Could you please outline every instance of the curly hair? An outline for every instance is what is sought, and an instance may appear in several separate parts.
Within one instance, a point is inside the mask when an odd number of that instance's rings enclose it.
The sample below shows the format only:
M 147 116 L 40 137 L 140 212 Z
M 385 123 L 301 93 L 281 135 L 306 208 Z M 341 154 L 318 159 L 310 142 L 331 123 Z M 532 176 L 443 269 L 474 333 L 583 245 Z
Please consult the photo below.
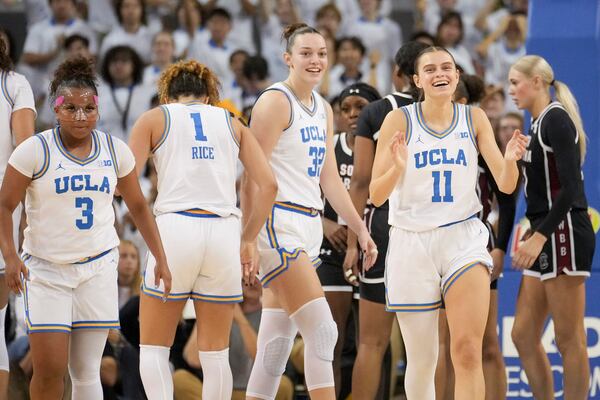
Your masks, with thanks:
M 60 89 L 64 87 L 77 88 L 90 88 L 97 94 L 97 89 L 96 74 L 93 61 L 80 56 L 72 59 L 68 59 L 58 66 L 55 72 L 52 80 L 50 84 L 50 96 L 53 100 L 59 93 Z
M 219 89 L 220 83 L 215 73 L 211 71 L 208 67 L 194 60 L 188 60 L 175 63 L 166 68 L 161 75 L 158 84 L 158 91 L 161 104 L 165 104 L 171 99 L 176 99 L 180 96 L 184 95 L 201 96 L 208 96 L 208 104 L 215 105 L 219 102 Z

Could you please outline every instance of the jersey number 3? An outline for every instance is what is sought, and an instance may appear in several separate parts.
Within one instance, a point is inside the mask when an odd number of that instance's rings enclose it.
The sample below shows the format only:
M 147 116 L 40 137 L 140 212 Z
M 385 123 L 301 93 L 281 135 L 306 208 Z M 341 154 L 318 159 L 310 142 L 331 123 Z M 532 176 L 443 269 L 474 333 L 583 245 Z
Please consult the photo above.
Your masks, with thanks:
M 453 202 L 452 190 L 452 171 L 443 171 L 443 175 L 442 177 L 440 171 L 432 171 L 433 183 L 433 189 L 432 202 Z M 441 193 L 442 180 L 443 182 L 443 196 Z
M 90 229 L 93 225 L 94 216 L 93 213 L 93 200 L 88 197 L 76 197 L 75 200 L 75 207 L 81 209 L 82 215 L 82 219 L 76 219 L 76 225 L 79 229 L 84 230 Z

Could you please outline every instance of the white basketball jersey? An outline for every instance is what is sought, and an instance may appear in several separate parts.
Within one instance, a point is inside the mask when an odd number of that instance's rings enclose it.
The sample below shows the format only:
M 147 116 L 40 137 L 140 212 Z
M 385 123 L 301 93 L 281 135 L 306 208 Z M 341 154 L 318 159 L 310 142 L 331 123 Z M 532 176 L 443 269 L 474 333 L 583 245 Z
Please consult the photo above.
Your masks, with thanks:
M 424 120 L 420 103 L 415 103 L 401 108 L 407 120 L 407 130 L 406 134 L 408 150 L 407 165 L 403 181 L 394 189 L 390 197 L 389 223 L 393 226 L 412 231 L 425 231 L 464 220 L 479 212 L 481 206 L 476 191 L 476 184 L 478 173 L 478 152 L 475 135 L 472 127 L 470 107 L 454 103 L 454 115 L 450 126 L 440 133 L 427 126 Z
M 11 127 L 11 118 L 13 112 L 23 108 L 30 108 L 35 111 L 34 98 L 30 86 L 23 75 L 10 71 L 2 71 L 0 74 L 0 86 L 2 94 L 0 96 L 0 135 L 0 182 L 2 181 L 10 155 L 14 149 L 14 140 Z
M 158 175 L 158 193 L 154 208 L 155 215 L 188 210 L 201 209 L 221 216 L 242 215 L 236 205 L 236 168 L 239 152 L 239 144 L 232 128 L 229 112 L 225 109 L 196 102 L 184 104 L 175 103 L 161 106 L 166 120 L 165 130 L 161 139 L 154 149 L 154 161 Z
M 276 201 L 283 202 L 290 202 L 307 207 L 318 209 L 323 209 L 320 187 L 320 174 L 325 159 L 327 128 L 327 111 L 325 107 L 325 100 L 316 92 L 312 91 L 312 108 L 308 108 L 300 101 L 289 87 L 280 81 L 265 90 L 277 90 L 286 94 L 291 105 L 291 112 L 289 125 L 283 132 L 271 155 L 271 166 L 275 174 L 279 188 Z
M 133 155 L 124 143 L 103 132 L 93 130 L 91 155 L 84 159 L 77 158 L 68 152 L 62 143 L 58 128 L 45 131 L 30 138 L 17 147 L 9 161 L 12 166 L 24 175 L 33 177 L 26 193 L 27 228 L 25 230 L 23 248 L 24 252 L 51 262 L 62 264 L 79 262 L 120 245 L 114 226 L 115 216 L 112 204 L 118 177 L 125 176 L 133 170 L 134 164 Z

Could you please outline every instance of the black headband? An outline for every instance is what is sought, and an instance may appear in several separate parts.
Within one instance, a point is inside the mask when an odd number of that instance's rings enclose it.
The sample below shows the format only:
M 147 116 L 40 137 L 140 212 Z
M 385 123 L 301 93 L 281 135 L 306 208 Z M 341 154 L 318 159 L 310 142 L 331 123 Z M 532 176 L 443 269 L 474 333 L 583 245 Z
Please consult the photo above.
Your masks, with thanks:
M 369 103 L 377 100 L 381 99 L 381 97 L 375 88 L 365 83 L 356 83 L 347 87 L 340 93 L 339 98 L 340 104 L 347 96 L 358 96 L 366 99 Z

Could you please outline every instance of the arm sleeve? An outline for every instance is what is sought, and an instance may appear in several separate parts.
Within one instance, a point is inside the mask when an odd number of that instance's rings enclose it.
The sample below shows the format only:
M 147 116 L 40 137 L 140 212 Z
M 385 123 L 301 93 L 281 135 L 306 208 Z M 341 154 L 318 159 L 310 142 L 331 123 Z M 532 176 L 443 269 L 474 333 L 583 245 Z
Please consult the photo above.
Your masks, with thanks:
M 506 253 L 510 239 L 514 223 L 516 212 L 516 206 L 519 190 L 519 185 L 513 194 L 506 194 L 500 191 L 489 168 L 485 165 L 486 173 L 490 181 L 491 189 L 498 203 L 498 223 L 497 236 L 494 248 L 500 249 Z
M 117 160 L 118 170 L 118 178 L 122 178 L 128 175 L 135 167 L 135 159 L 133 154 L 127 145 L 121 140 L 117 138 L 113 137 L 113 141 Z
M 46 157 L 40 137 L 34 136 L 29 138 L 19 145 L 13 152 L 9 159 L 8 163 L 24 176 L 31 178 L 40 171 L 40 166 L 44 166 L 44 157 Z
M 544 119 L 541 129 L 541 136 L 543 141 L 552 148 L 554 156 L 560 185 L 560 189 L 554 199 L 550 210 L 538 228 L 538 231 L 545 236 L 548 237 L 553 233 L 569 211 L 575 199 L 576 194 L 580 192 L 581 176 L 580 161 L 578 145 L 575 140 L 576 136 L 576 129 L 574 125 L 566 112 L 562 110 L 550 111 Z
M 14 93 L 13 97 L 14 101 L 13 112 L 22 109 L 27 108 L 31 109 L 36 113 L 34 98 L 31 87 L 29 83 L 24 76 L 19 74 L 14 74 Z

